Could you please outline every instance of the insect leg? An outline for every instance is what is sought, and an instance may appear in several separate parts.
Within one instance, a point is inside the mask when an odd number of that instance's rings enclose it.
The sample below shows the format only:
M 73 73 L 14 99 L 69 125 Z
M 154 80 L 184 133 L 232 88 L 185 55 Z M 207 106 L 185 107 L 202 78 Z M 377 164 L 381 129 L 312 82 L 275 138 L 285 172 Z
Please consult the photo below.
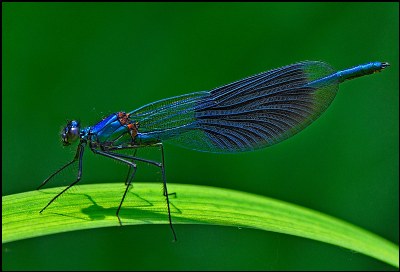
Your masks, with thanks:
M 129 165 L 130 169 L 132 168 L 134 169 L 131 175 L 131 177 L 127 177 L 128 183 L 127 185 L 119 206 L 117 210 L 116 215 L 119 221 L 119 224 L 122 226 L 121 220 L 119 214 L 119 212 L 122 206 L 122 204 L 126 196 L 127 192 L 128 191 L 132 180 L 136 172 L 136 164 L 130 161 L 126 160 L 122 158 L 121 157 L 122 154 L 114 153 L 92 149 L 93 152 L 100 155 L 114 159 L 120 161 Z
M 35 190 L 38 190 L 46 184 L 55 176 L 59 173 L 61 172 L 75 162 L 79 159 L 80 153 L 81 152 L 80 149 L 80 147 L 81 149 L 80 144 L 77 149 L 76 155 L 75 156 L 72 160 L 55 172 L 51 175 L 45 180 L 41 183 L 41 185 Z M 83 154 L 83 151 L 82 152 Z
M 125 185 L 131 184 L 132 181 L 136 172 L 137 168 L 135 167 L 133 167 L 129 165 L 128 167 L 129 167 L 127 176 L 125 181 Z M 137 152 L 137 149 L 135 149 L 133 155 L 133 157 L 135 157 Z M 134 159 L 132 159 L 132 163 L 134 163 Z M 134 171 L 134 173 L 133 174 L 130 172 Z
M 56 174 L 58 173 L 65 168 L 78 159 L 79 159 L 79 165 L 77 179 L 62 191 L 53 198 L 40 212 L 41 213 L 54 201 L 61 195 L 70 188 L 80 181 L 82 174 L 82 161 L 84 150 L 84 144 L 79 144 L 77 151 L 77 153 L 73 161 L 72 161 L 63 167 L 55 173 L 45 180 L 39 188 L 42 186 Z
M 168 214 L 170 227 L 173 233 L 175 243 L 177 240 L 176 235 L 173 227 L 172 224 L 170 210 L 169 200 L 169 196 L 167 188 L 166 178 L 165 173 L 164 154 L 163 146 L 161 142 L 160 144 L 162 157 L 162 165 L 161 169 L 162 173 L 164 189 L 164 195 L 166 198 L 167 202 Z M 177 194 L 175 193 L 171 193 L 175 195 Z
M 161 143 L 151 146 L 154 147 L 160 146 L 161 148 L 162 159 L 162 163 L 160 163 L 153 161 L 128 155 L 116 153 L 109 151 L 106 152 L 98 150 L 93 150 L 93 152 L 121 161 L 133 166 L 132 162 L 122 159 L 123 158 L 140 161 L 152 164 L 160 168 L 161 168 L 162 175 L 163 179 L 163 194 L 166 198 L 167 203 L 168 213 L 169 224 L 172 231 L 174 237 L 174 241 L 177 241 L 175 232 L 172 223 L 171 216 L 170 212 L 169 195 L 177 195 L 174 193 L 168 194 L 166 180 L 164 164 L 164 154 L 163 147 Z M 125 193 L 121 202 L 120 207 L 122 204 L 122 202 L 125 196 L 126 192 Z M 118 219 L 119 217 L 117 213 Z

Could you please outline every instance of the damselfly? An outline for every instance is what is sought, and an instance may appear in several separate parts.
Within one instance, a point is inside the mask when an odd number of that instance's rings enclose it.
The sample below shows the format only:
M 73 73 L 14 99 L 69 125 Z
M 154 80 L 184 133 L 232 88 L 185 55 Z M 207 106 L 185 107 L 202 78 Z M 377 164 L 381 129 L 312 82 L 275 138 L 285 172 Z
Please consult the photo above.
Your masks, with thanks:
M 61 134 L 63 144 L 67 145 L 79 141 L 75 157 L 71 161 L 47 178 L 39 187 L 40 188 L 69 166 L 78 163 L 78 171 L 76 180 L 54 197 L 40 212 L 44 211 L 48 206 L 62 194 L 80 181 L 82 174 L 82 160 L 86 145 L 92 152 L 122 162 L 128 166 L 128 175 L 125 182 L 126 188 L 116 212 L 120 224 L 119 212 L 136 171 L 136 161 L 149 163 L 161 169 L 163 184 L 163 193 L 166 198 L 169 222 L 175 241 L 176 237 L 172 224 L 165 171 L 163 142 L 168 141 L 193 150 L 218 153 L 229 153 L 255 150 L 276 144 L 298 133 L 319 117 L 331 103 L 336 95 L 339 84 L 347 80 L 378 72 L 390 65 L 385 62 L 373 62 L 336 72 L 326 63 L 315 61 L 305 61 L 251 76 L 212 90 L 187 94 L 165 99 L 148 104 L 130 112 L 119 112 L 111 114 L 93 126 L 82 127 L 78 121 L 69 121 Z M 143 147 L 159 147 L 161 151 L 161 162 L 136 157 L 136 150 Z M 135 150 L 132 155 L 121 154 L 116 152 L 128 149 Z

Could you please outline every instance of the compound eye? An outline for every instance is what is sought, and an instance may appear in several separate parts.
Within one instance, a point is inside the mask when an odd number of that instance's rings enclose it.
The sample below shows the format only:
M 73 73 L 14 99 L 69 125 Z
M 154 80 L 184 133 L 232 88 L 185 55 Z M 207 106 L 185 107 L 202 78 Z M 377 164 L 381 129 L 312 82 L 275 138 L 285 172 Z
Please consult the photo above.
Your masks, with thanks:
M 80 133 L 80 125 L 78 121 L 73 120 L 73 121 L 68 122 L 66 127 L 64 129 L 61 134 L 62 141 L 65 146 L 69 145 L 79 139 Z

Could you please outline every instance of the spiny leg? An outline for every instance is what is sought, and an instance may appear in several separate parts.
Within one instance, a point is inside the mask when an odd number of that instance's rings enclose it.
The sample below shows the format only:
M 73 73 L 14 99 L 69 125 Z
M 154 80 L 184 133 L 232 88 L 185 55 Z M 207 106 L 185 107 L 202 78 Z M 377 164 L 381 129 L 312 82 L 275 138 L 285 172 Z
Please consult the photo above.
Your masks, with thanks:
M 164 152 L 162 143 L 161 143 L 157 145 L 159 145 L 161 150 L 162 160 L 161 166 L 163 179 L 164 186 L 163 187 L 163 195 L 167 197 L 174 195 L 172 196 L 176 197 L 176 192 L 170 193 L 167 192 L 166 184 L 165 171 L 164 164 L 165 166 L 164 157 Z
M 122 198 L 120 202 L 120 204 L 117 210 L 116 214 L 118 218 L 120 226 L 122 226 L 122 224 L 119 216 L 119 212 L 121 208 L 122 204 L 129 189 L 132 181 L 136 172 L 137 167 L 136 164 L 133 163 L 133 159 L 132 162 L 133 165 L 130 165 L 129 167 L 134 169 L 130 177 L 127 177 L 127 179 L 126 188 Z M 129 171 L 130 173 L 130 170 Z
M 127 177 L 125 181 L 126 188 L 124 194 L 122 198 L 116 214 L 118 218 L 120 226 L 122 226 L 122 223 L 119 216 L 119 212 L 121 208 L 123 202 L 129 189 L 132 182 L 134 178 L 137 168 L 136 164 L 134 163 L 134 159 L 131 160 L 131 161 L 134 166 L 130 165 L 127 167 L 129 167 Z M 137 149 L 135 149 L 133 155 L 133 157 L 135 157 L 137 152 Z
M 163 182 L 163 194 L 166 198 L 167 202 L 168 213 L 169 223 L 171 229 L 174 237 L 174 241 L 177 241 L 176 235 L 172 224 L 170 209 L 169 199 L 168 195 L 175 195 L 176 197 L 176 193 L 174 193 L 168 194 L 166 182 L 165 170 L 164 165 L 164 154 L 163 147 L 161 143 L 154 145 L 148 147 L 156 147 L 160 146 L 161 148 L 162 159 L 162 163 L 160 163 L 153 161 L 141 158 L 134 157 L 129 155 L 122 154 L 109 151 L 105 152 L 97 150 L 93 150 L 93 152 L 107 156 L 124 162 L 129 165 L 133 164 L 130 161 L 124 160 L 120 158 L 125 158 L 127 159 L 140 161 L 152 164 L 160 168 L 162 172 Z
M 128 172 L 125 182 L 125 185 L 131 184 L 132 181 L 137 169 L 135 166 L 135 168 L 129 165 Z M 137 152 L 137 149 L 135 149 L 133 155 L 133 157 L 135 157 Z M 134 159 L 132 159 L 132 163 L 134 163 Z M 134 172 L 132 175 L 131 171 L 135 171 Z
M 107 151 L 107 153 L 118 157 L 123 158 L 129 159 L 133 161 L 135 160 L 147 163 L 152 164 L 160 168 L 162 168 L 163 163 L 156 162 L 154 161 L 141 158 L 123 154 Z M 150 147 L 157 147 L 161 146 L 162 158 L 163 161 L 164 159 L 162 145 L 163 144 L 160 143 L 156 144 L 147 146 Z M 167 194 L 170 196 L 173 195 L 176 197 L 176 192 L 172 193 Z M 163 193 L 163 195 L 166 196 L 166 193 L 164 188 Z M 93 152 L 97 152 L 95 151 L 93 150 Z
M 74 158 L 69 162 L 58 170 L 51 175 L 41 183 L 41 185 L 35 190 L 38 190 L 46 184 L 55 176 L 59 173 L 78 160 L 80 155 L 80 144 L 77 149 L 77 151 Z
M 131 177 L 129 179 L 129 184 L 127 185 L 124 193 L 119 206 L 117 210 L 116 215 L 118 219 L 120 225 L 122 226 L 121 220 L 119 216 L 119 212 L 126 195 L 129 188 L 130 183 L 133 179 L 133 177 L 136 172 L 136 164 L 135 164 L 132 162 L 124 159 L 122 158 L 128 157 L 131 159 L 133 158 L 131 156 L 116 153 L 103 151 L 92 149 L 93 152 L 97 154 L 103 155 L 103 156 L 107 157 L 120 161 L 129 165 L 129 166 L 134 168 L 134 170 Z
M 161 168 L 163 180 L 164 196 L 165 196 L 167 201 L 168 215 L 170 227 L 173 233 L 175 243 L 177 240 L 176 236 L 172 223 L 170 209 L 169 200 L 169 196 L 167 188 L 166 178 L 165 173 L 164 152 L 162 143 L 160 143 L 162 158 L 162 164 Z M 176 193 L 171 193 L 174 194 L 176 197 Z
M 83 144 L 79 144 L 77 151 L 77 153 L 73 161 L 72 161 L 63 167 L 54 174 L 52 175 L 47 179 L 42 184 L 39 188 L 45 184 L 49 180 L 57 173 L 58 173 L 62 170 L 68 166 L 73 162 L 76 161 L 77 156 L 79 160 L 79 165 L 77 179 L 66 188 L 54 197 L 40 212 L 41 213 L 54 201 L 61 195 L 66 191 L 79 182 L 81 178 L 82 174 L 82 159 L 84 151 L 84 146 Z

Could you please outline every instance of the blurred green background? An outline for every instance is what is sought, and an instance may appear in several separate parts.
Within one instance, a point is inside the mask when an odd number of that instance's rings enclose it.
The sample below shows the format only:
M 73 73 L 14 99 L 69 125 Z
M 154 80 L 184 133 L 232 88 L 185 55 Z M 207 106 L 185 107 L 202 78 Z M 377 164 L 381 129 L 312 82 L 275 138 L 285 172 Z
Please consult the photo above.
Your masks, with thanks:
M 49 175 L 73 157 L 75 149 L 62 147 L 59 134 L 67 119 L 79 118 L 84 125 L 91 125 L 111 112 L 132 110 L 149 102 L 194 91 L 208 90 L 253 74 L 303 60 L 323 60 L 340 70 L 371 61 L 388 61 L 392 66 L 383 72 L 343 83 L 335 100 L 325 114 L 303 132 L 277 145 L 255 152 L 225 155 L 196 152 L 166 144 L 167 180 L 172 183 L 187 183 L 229 188 L 268 196 L 317 210 L 360 226 L 398 244 L 399 240 L 399 122 L 399 3 L 63 3 L 2 3 L 2 77 L 2 195 L 33 190 Z M 334 246 L 301 238 L 256 230 L 202 225 L 175 225 L 179 242 L 174 244 L 168 225 L 143 225 L 78 231 L 7 243 L 2 246 L 2 270 L 50 270 L 54 269 L 149 270 L 291 270 L 324 269 L 389 270 L 395 269 L 372 258 Z M 121 198 L 127 167 L 86 151 L 82 183 L 121 182 Z M 139 165 L 136 182 L 160 182 L 160 199 L 162 185 L 159 171 L 147 165 Z M 159 156 L 149 151 L 139 155 Z M 67 201 L 68 195 L 58 201 Z

